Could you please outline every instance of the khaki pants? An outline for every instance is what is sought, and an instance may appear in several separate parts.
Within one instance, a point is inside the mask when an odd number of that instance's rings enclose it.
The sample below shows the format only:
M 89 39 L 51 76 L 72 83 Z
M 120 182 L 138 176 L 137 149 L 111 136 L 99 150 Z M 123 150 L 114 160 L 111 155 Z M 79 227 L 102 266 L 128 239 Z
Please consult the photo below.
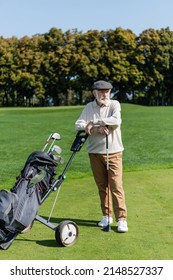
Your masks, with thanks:
M 125 201 L 125 197 L 122 182 L 122 152 L 118 152 L 120 153 L 109 154 L 109 170 L 107 170 L 106 154 L 89 154 L 90 162 L 95 181 L 98 188 L 103 216 L 108 216 L 108 208 L 109 210 L 109 216 L 112 216 L 112 205 L 116 221 L 119 219 L 125 220 L 127 216 L 127 211 Z M 109 201 L 109 208 L 108 205 L 108 185 L 110 189 L 109 194 L 110 194 Z

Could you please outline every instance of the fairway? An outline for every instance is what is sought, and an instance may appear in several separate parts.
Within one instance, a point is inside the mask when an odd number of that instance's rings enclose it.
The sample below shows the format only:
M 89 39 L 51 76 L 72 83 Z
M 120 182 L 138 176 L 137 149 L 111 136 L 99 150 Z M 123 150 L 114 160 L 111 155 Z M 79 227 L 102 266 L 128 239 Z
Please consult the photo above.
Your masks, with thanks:
M 172 131 L 173 123 L 173 107 L 145 107 L 133 105 L 122 104 L 122 132 L 125 149 L 124 154 L 124 174 L 123 178 L 128 210 L 128 220 L 129 232 L 125 234 L 117 234 L 115 220 L 111 228 L 111 232 L 103 232 L 97 225 L 101 215 L 97 190 L 91 172 L 85 145 L 75 157 L 67 173 L 67 178 L 63 183 L 51 221 L 56 224 L 63 220 L 71 219 L 79 225 L 79 239 L 74 246 L 67 248 L 57 246 L 53 231 L 36 221 L 31 231 L 24 234 L 20 234 L 7 251 L 0 251 L 0 260 L 31 260 L 35 259 L 60 260 L 133 260 L 137 259 L 142 260 L 163 259 L 167 260 L 173 258 L 172 248 L 173 242 L 172 207 L 173 153 Z M 0 130 L 1 134 L 0 157 L 0 188 L 10 189 L 30 153 L 41 149 L 46 139 L 51 132 L 60 132 L 62 139 L 57 143 L 63 150 L 62 154 L 66 163 L 71 154 L 70 147 L 75 137 L 74 124 L 83 107 L 50 107 L 48 108 L 30 108 L 24 109 L 20 108 L 0 109 Z M 48 217 L 56 194 L 52 193 L 39 210 L 39 214 Z M 60 165 L 57 170 L 57 175 L 61 174 L 64 165 Z

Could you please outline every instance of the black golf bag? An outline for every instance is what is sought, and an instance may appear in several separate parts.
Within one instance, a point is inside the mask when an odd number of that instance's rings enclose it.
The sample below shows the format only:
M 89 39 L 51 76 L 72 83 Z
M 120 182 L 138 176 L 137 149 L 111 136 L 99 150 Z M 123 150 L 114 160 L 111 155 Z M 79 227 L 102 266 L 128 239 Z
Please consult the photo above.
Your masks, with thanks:
M 52 155 L 45 152 L 34 152 L 29 156 L 23 169 L 17 179 L 14 186 L 10 191 L 4 190 L 0 190 L 0 241 L 4 241 L 9 233 L 20 233 L 33 223 L 39 207 L 42 202 L 42 199 L 46 194 L 51 187 L 55 180 L 55 176 L 56 174 L 55 170 L 57 165 L 56 161 Z
M 59 154 L 61 153 L 61 148 L 56 145 L 52 146 L 56 140 L 60 140 L 60 135 L 57 133 L 52 133 L 48 138 L 42 152 L 33 152 L 28 158 L 14 185 L 10 191 L 4 190 L 0 190 L 0 249 L 7 250 L 18 234 L 27 232 L 32 227 L 34 220 L 39 222 L 55 231 L 55 238 L 58 244 L 62 246 L 72 246 L 77 241 L 78 235 L 78 227 L 75 222 L 69 220 L 67 221 L 63 221 L 57 226 L 46 219 L 37 214 L 39 207 L 50 194 L 50 193 L 59 189 L 66 176 L 65 175 L 76 153 L 80 151 L 88 136 L 83 131 L 79 131 L 71 147 L 72 153 L 62 173 L 61 173 L 56 180 L 56 169 L 59 162 L 63 164 L 63 160 Z M 56 202 L 57 195 L 54 201 Z M 56 206 L 54 202 L 53 207 Z M 45 152 L 46 148 L 48 152 Z M 53 153 L 56 152 L 56 155 Z

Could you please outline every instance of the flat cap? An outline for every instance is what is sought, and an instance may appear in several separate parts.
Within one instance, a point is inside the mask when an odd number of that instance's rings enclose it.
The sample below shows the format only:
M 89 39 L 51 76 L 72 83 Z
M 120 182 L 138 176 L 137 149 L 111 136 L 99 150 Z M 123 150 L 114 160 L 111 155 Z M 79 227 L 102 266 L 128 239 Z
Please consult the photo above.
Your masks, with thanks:
M 98 90 L 107 89 L 112 89 L 113 87 L 111 84 L 111 83 L 101 80 L 94 82 L 94 84 L 92 86 L 92 90 L 96 90 L 94 89 Z

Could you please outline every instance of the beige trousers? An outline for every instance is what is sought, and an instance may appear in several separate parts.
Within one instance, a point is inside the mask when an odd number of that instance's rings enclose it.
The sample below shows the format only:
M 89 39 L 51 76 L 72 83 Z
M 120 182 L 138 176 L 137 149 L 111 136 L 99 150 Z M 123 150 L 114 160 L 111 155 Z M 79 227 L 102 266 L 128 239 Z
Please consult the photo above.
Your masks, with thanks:
M 89 154 L 90 161 L 91 167 L 96 184 L 98 188 L 103 216 L 108 216 L 108 210 L 109 212 L 109 216 L 112 216 L 112 212 L 114 212 L 115 217 L 117 222 L 120 219 L 125 220 L 127 217 L 127 212 L 125 200 L 125 196 L 123 188 L 122 179 L 122 152 L 118 152 L 120 153 L 109 154 L 109 168 L 107 168 L 106 154 Z M 108 199 L 108 185 L 109 187 L 109 200 Z

